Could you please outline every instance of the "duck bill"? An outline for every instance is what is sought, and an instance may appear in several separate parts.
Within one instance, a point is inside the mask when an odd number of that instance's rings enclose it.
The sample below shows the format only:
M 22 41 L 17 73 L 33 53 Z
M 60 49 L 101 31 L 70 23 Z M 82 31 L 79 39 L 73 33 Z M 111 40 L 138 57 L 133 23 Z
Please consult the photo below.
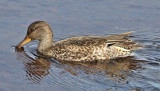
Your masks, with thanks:
M 30 37 L 29 39 L 28 36 L 26 36 L 24 40 L 19 43 L 19 44 L 15 47 L 20 48 L 27 43 L 31 41 Z

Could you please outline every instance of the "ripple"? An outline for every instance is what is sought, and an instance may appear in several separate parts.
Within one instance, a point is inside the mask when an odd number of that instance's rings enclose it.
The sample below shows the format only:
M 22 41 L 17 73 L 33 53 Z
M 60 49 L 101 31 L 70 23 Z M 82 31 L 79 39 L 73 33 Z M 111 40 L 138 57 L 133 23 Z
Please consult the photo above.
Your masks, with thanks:
M 160 64 L 159 63 L 151 62 L 149 63 L 147 63 L 153 66 L 160 66 Z

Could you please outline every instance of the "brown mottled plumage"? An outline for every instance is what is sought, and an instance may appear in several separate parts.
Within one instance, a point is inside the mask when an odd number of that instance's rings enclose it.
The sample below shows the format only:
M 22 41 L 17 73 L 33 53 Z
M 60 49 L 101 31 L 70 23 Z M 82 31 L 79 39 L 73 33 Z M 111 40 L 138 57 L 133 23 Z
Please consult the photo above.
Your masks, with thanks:
M 24 40 L 16 46 L 19 48 L 25 44 L 32 40 L 39 40 L 38 51 L 38 53 L 44 57 L 54 58 L 58 60 L 67 61 L 90 61 L 99 60 L 112 59 L 120 57 L 132 56 L 132 54 L 131 52 L 141 47 L 141 46 L 131 40 L 126 38 L 131 32 L 121 34 L 117 35 L 101 36 L 84 36 L 68 38 L 60 41 L 54 42 L 53 41 L 53 34 L 49 24 L 43 21 L 38 21 L 34 22 L 29 26 L 27 34 Z

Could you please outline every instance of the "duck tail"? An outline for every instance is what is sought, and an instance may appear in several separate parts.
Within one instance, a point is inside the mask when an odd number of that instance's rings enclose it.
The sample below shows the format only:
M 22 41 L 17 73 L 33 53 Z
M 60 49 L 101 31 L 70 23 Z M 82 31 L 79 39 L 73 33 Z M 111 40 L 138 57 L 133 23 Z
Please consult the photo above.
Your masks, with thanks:
M 128 32 L 120 34 L 122 36 L 126 37 L 135 32 L 133 31 L 129 31 L 131 32 Z
M 144 47 L 144 46 L 137 43 L 133 44 L 130 50 L 133 51 L 138 50 Z

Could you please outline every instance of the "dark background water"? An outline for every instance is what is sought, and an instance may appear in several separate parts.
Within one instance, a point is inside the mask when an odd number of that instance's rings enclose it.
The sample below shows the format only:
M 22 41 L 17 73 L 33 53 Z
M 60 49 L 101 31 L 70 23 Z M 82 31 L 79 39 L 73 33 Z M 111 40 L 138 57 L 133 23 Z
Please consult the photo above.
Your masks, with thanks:
M 96 91 L 100 90 L 119 91 L 125 91 L 137 89 L 147 91 L 160 91 L 160 23 L 160 0 L 92 0 L 34 0 L 27 0 L 23 1 L 19 0 L 1 0 L 0 5 L 0 73 L 0 91 L 45 91 L 43 90 L 50 91 L 73 91 L 92 90 Z M 101 35 L 116 34 L 131 31 L 135 31 L 132 38 L 137 42 L 146 46 L 141 50 L 134 52 L 137 56 L 133 58 L 127 58 L 110 61 L 105 63 L 83 64 L 60 63 L 54 59 L 50 60 L 41 59 L 34 56 L 32 52 L 35 52 L 37 42 L 33 42 L 24 47 L 25 51 L 20 52 L 16 52 L 13 46 L 17 45 L 24 37 L 26 33 L 28 27 L 31 22 L 41 20 L 48 22 L 51 26 L 53 30 L 54 34 L 54 40 L 57 41 L 68 37 L 84 35 Z

